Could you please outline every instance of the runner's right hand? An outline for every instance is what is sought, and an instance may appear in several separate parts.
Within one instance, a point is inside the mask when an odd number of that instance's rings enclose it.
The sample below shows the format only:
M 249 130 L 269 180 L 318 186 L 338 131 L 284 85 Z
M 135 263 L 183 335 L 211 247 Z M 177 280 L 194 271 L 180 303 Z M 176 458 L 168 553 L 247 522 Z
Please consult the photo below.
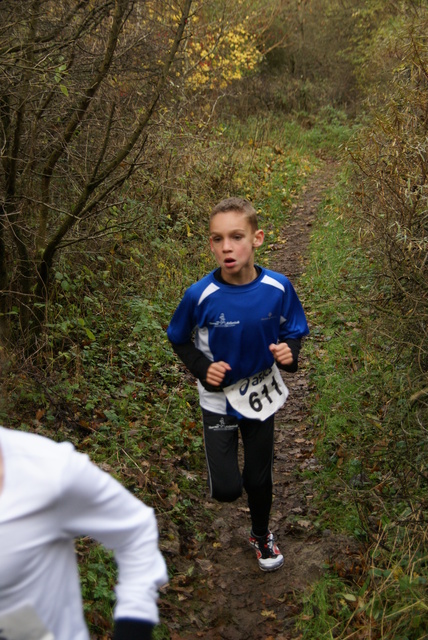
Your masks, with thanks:
M 209 367 L 207 371 L 206 380 L 207 383 L 213 386 L 220 386 L 223 381 L 227 371 L 231 371 L 231 366 L 227 363 L 223 361 L 213 362 Z

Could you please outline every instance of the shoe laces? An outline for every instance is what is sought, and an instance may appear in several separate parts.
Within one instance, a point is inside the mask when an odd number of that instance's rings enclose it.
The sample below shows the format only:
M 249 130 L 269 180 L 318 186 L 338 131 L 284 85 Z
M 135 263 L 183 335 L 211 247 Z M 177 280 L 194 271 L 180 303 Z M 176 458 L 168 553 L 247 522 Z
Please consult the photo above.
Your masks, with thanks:
M 268 534 L 263 538 L 259 538 L 255 536 L 253 537 L 257 541 L 257 545 L 263 558 L 275 557 L 278 555 L 275 551 L 274 546 L 274 538 L 272 533 L 268 531 Z

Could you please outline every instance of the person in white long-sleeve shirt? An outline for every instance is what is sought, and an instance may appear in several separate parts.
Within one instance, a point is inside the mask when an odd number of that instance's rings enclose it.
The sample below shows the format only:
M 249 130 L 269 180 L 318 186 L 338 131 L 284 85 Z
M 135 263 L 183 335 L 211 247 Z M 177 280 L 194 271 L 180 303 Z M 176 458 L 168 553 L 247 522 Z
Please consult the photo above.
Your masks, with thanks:
M 157 602 L 158 588 L 167 583 L 166 565 L 158 547 L 158 531 L 154 511 L 141 502 L 112 477 L 93 464 L 85 454 L 78 453 L 69 442 L 56 443 L 42 436 L 0 427 L 0 622 L 4 614 L 28 610 L 28 605 L 56 640 L 90 640 L 84 619 L 74 539 L 79 536 L 90 536 L 112 550 L 118 566 L 118 581 L 115 589 L 117 601 L 114 612 L 114 640 L 150 640 L 154 625 L 159 622 Z

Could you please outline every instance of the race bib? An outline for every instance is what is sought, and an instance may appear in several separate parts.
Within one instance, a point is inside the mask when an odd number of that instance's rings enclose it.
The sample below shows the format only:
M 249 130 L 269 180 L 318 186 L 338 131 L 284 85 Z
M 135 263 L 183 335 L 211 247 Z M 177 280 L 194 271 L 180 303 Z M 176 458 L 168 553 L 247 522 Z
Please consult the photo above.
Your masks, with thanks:
M 4 614 L 0 614 L 0 640 L 54 640 L 54 636 L 47 630 L 39 618 L 33 607 L 29 605 L 25 605 L 20 608 Z
M 247 418 L 256 419 L 261 421 L 265 420 L 283 406 L 289 394 L 288 390 L 275 363 L 271 368 L 254 375 L 248 378 L 244 378 L 233 384 L 223 389 L 228 401 L 234 409 Z

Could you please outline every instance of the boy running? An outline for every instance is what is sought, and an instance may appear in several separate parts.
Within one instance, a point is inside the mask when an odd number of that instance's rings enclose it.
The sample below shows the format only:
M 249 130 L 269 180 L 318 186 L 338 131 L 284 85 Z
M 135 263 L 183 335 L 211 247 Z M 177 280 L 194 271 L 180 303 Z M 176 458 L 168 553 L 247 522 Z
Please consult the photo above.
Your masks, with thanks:
M 284 560 L 269 529 L 273 484 L 274 414 L 284 403 L 288 393 L 277 367 L 290 372 L 296 372 L 302 337 L 309 333 L 304 311 L 291 283 L 284 275 L 263 268 L 255 264 L 255 251 L 263 243 L 264 233 L 258 226 L 256 212 L 250 202 L 241 198 L 227 198 L 213 208 L 210 218 L 210 246 L 219 267 L 187 289 L 166 331 L 175 352 L 198 381 L 198 389 L 202 412 L 209 485 L 211 498 L 229 503 L 241 496 L 243 487 L 247 494 L 252 526 L 249 542 L 255 548 L 260 570 L 273 571 L 281 567 Z M 238 434 L 240 430 L 244 449 L 244 467 L 241 475 L 238 463 Z

